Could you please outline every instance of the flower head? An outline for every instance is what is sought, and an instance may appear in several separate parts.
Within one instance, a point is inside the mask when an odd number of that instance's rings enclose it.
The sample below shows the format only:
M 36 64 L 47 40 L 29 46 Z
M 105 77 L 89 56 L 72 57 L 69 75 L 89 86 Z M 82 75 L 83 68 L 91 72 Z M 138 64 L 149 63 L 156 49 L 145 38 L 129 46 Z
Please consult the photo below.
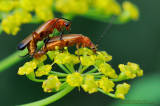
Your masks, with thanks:
M 69 74 L 66 78 L 66 80 L 70 86 L 75 86 L 73 87 L 80 86 L 82 84 L 83 78 L 80 73 L 76 73 L 78 72 L 71 74 Z
M 8 34 L 16 35 L 16 33 L 20 30 L 19 25 L 20 27 L 20 23 L 15 16 L 9 15 L 8 14 L 7 18 L 3 19 L 1 25 L 2 25 L 2 29 Z
M 47 80 L 44 81 L 42 87 L 43 88 L 45 92 L 52 92 L 53 90 L 57 90 L 55 91 L 59 90 L 59 88 L 61 84 L 61 83 L 58 78 L 57 76 L 53 75 L 52 75 L 48 77 Z
M 95 56 L 94 55 L 90 55 L 90 56 L 85 55 L 80 57 L 81 63 L 82 65 L 91 66 L 89 65 L 94 65 L 95 63 Z
M 79 1 L 75 0 L 65 0 L 67 1 L 62 0 L 58 0 L 57 2 L 56 0 L 56 8 L 57 10 L 62 12 L 63 13 L 70 13 L 79 14 L 83 14 L 88 12 L 88 7 L 87 0 L 77 0 Z
M 99 66 L 99 71 L 103 73 L 103 74 L 108 76 L 112 78 L 117 78 L 118 77 L 116 73 L 115 72 L 115 71 L 109 64 L 105 63 L 101 63 Z
M 124 84 L 118 84 L 116 87 L 116 93 L 115 94 L 117 98 L 125 99 L 124 95 L 127 94 L 130 88 L 130 85 L 126 83 L 122 83 Z
M 134 63 L 128 62 L 128 64 L 127 65 L 121 64 L 119 66 L 121 73 L 122 73 L 121 76 L 118 77 L 120 78 L 125 75 L 127 77 L 132 79 L 136 77 L 137 76 L 142 76 L 143 74 L 143 70 L 140 69 L 138 65 Z M 122 74 L 123 74 L 123 75 L 122 76 Z
M 92 93 L 99 91 L 97 90 L 98 86 L 98 81 L 96 81 L 94 80 L 94 76 L 88 75 L 85 77 L 85 82 L 82 86 L 81 84 L 82 88 L 87 92 Z
M 18 73 L 20 75 L 30 74 L 30 73 L 34 71 L 34 69 L 36 69 L 38 65 L 39 64 L 46 60 L 47 58 L 45 54 L 44 56 L 42 56 L 39 60 L 35 59 L 31 60 L 33 61 L 27 62 L 23 65 L 23 66 L 19 68 Z
M 4 11 L 7 12 L 13 9 L 14 5 L 14 1 L 10 0 L 0 0 L 0 11 Z
M 128 13 L 130 17 L 131 18 L 135 20 L 137 20 L 139 17 L 139 13 L 138 9 L 135 5 L 128 1 L 125 1 L 122 6 L 124 10 L 124 11 Z
M 36 70 L 36 75 L 37 77 L 41 77 L 43 75 L 47 75 L 50 71 L 52 69 L 51 65 L 46 65 L 39 67 L 37 71 Z
M 79 63 L 79 61 L 78 57 L 77 57 L 74 55 L 72 55 L 68 53 L 59 53 L 59 55 L 56 55 L 54 59 L 54 62 L 58 64 L 67 64 L 65 63 L 72 65 Z
M 34 71 L 34 70 L 37 66 L 36 62 L 34 61 L 29 61 L 31 62 L 26 62 L 23 66 L 19 68 L 18 73 L 20 75 L 28 74 Z
M 113 82 L 106 77 L 102 77 L 100 81 L 99 82 L 99 87 L 103 89 L 104 92 L 108 93 L 112 91 L 114 91 L 113 88 L 115 85 Z

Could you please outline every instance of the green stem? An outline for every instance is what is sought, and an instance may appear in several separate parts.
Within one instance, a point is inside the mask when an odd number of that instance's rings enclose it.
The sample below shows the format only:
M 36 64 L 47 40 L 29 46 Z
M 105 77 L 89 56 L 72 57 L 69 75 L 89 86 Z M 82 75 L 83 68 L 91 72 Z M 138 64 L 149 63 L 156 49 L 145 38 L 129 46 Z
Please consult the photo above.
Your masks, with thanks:
M 64 71 L 69 74 L 70 74 L 70 71 L 63 66 L 62 64 L 58 64 L 59 67 Z
M 58 72 L 52 71 L 50 71 L 50 73 L 56 75 L 60 77 L 66 77 L 68 74 Z
M 80 70 L 80 73 L 84 73 L 82 72 L 84 71 L 90 66 L 85 66 L 81 69 L 83 70 Z
M 65 65 L 71 73 L 74 73 L 75 72 L 74 68 L 69 65 L 70 64 L 65 64 Z
M 65 82 L 61 84 L 59 91 L 67 87 L 68 86 L 67 82 Z
M 41 100 L 34 102 L 22 105 L 19 106 L 43 106 L 51 103 L 56 101 L 64 96 L 74 89 L 74 87 L 68 86 L 66 88 L 55 94 L 51 96 Z
M 66 78 L 60 78 L 62 79 L 58 79 L 61 81 L 66 81 Z
M 94 72 L 98 70 L 97 68 L 93 68 L 93 69 L 85 73 L 85 74 L 89 74 Z
M 99 72 L 96 72 L 98 73 L 93 73 L 87 74 L 88 73 L 82 74 L 86 76 L 87 75 L 101 75 L 103 73 Z
M 115 78 L 117 79 L 108 79 L 114 82 L 116 82 L 125 80 L 129 80 L 131 78 L 125 79 L 121 79 Z
M 116 98 L 115 94 L 109 93 L 104 92 L 102 89 L 98 88 L 97 89 L 97 90 L 111 97 Z
M 80 64 L 78 71 L 79 72 L 82 70 L 83 66 Z
M 40 79 L 35 79 L 31 81 L 38 82 L 44 82 L 46 80 Z

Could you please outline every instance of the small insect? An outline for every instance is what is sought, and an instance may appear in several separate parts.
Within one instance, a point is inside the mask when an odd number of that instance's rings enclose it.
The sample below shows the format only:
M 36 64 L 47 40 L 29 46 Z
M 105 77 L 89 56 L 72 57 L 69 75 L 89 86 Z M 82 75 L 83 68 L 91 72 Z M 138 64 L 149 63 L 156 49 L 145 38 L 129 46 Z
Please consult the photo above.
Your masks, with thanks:
M 60 37 L 62 36 L 50 37 L 50 39 L 46 44 L 46 46 L 44 45 L 41 50 L 37 51 L 34 55 L 33 57 L 38 59 L 49 51 L 54 51 L 56 46 L 60 47 L 59 48 L 59 49 L 63 49 L 65 47 L 74 46 L 76 43 L 76 46 L 77 50 L 78 50 L 80 45 L 82 46 L 80 47 L 90 47 L 93 52 L 96 53 L 97 49 L 96 47 L 91 41 L 88 37 L 84 36 L 81 34 L 70 34 L 66 35 L 63 35 L 63 39 L 61 42 Z M 78 52 L 78 56 L 79 56 L 79 52 Z
M 42 41 L 44 38 L 48 38 L 45 41 L 46 44 L 48 42 L 50 38 L 49 39 L 49 34 L 52 34 L 54 29 L 56 29 L 60 32 L 60 36 L 59 39 L 62 40 L 62 36 L 64 32 L 64 28 L 65 29 L 70 32 L 71 21 L 67 19 L 63 18 L 55 18 L 53 19 L 48 21 L 43 24 L 38 28 L 34 31 L 26 38 L 20 43 L 18 44 L 17 49 L 20 50 L 24 50 L 26 47 L 26 45 L 29 51 L 29 53 L 27 55 L 30 54 L 32 57 L 35 53 L 37 48 L 37 43 L 38 41 Z M 24 56 L 20 56 L 22 57 L 25 57 L 26 55 Z

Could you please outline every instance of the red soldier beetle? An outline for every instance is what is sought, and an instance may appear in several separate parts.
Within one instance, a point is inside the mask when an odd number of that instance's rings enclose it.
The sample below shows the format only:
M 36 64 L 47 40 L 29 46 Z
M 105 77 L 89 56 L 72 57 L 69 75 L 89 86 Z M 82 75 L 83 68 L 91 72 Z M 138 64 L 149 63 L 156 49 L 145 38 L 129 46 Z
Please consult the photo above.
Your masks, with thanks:
M 17 48 L 18 50 L 22 50 L 26 48 L 27 45 L 28 50 L 31 46 L 32 48 L 31 50 L 33 51 L 29 51 L 29 54 L 33 56 L 36 51 L 37 47 L 37 43 L 38 41 L 42 41 L 43 39 L 47 37 L 48 39 L 45 40 L 45 42 L 46 44 L 49 39 L 49 34 L 52 34 L 54 29 L 57 29 L 60 33 L 60 41 L 62 38 L 62 36 L 64 32 L 64 28 L 68 31 L 70 32 L 70 27 L 72 22 L 70 20 L 63 18 L 55 18 L 53 19 L 48 21 L 43 24 L 29 35 L 29 36 L 20 43 L 18 44 Z M 66 20 L 68 21 L 65 21 Z

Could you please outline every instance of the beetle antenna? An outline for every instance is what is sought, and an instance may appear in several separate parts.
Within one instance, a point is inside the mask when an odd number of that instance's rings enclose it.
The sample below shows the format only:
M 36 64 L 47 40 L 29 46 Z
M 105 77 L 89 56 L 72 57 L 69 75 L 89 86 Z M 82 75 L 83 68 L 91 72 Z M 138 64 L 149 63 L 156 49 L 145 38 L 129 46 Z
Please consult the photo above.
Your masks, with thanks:
M 58 19 L 63 19 L 69 21 L 69 23 L 72 23 L 70 20 L 62 17 Z
M 100 36 L 96 45 L 97 48 L 101 40 L 104 36 L 111 26 L 113 22 L 114 18 L 114 16 L 112 16 L 112 17 L 109 24 L 107 26 L 101 36 Z

